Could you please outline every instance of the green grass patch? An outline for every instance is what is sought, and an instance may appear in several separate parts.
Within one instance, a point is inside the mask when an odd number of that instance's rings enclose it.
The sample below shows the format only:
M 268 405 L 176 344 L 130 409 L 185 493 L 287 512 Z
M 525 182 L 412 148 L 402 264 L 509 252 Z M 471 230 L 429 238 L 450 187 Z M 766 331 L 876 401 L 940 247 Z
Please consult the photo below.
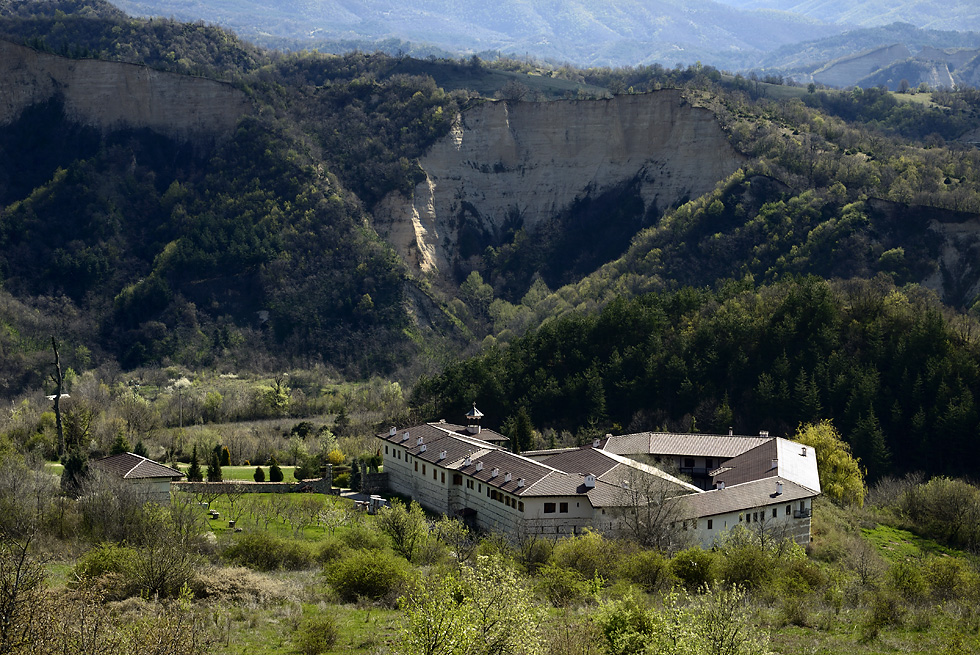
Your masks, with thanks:
M 928 555 L 966 556 L 963 552 L 945 547 L 933 540 L 919 536 L 909 531 L 882 524 L 878 524 L 874 529 L 861 528 L 862 532 L 867 540 L 876 547 L 882 556 L 889 561 L 896 562 L 921 558 Z

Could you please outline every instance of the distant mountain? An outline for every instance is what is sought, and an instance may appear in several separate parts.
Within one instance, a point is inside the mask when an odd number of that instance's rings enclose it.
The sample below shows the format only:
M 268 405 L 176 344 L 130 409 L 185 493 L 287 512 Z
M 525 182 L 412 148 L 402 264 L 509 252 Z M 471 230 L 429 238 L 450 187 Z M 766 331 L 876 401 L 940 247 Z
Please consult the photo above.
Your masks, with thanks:
M 289 38 L 297 48 L 329 47 L 338 42 L 395 42 L 424 43 L 461 54 L 491 52 L 571 62 L 580 65 L 693 64 L 697 61 L 729 69 L 751 66 L 760 55 L 786 44 L 840 33 L 843 28 L 804 17 L 774 11 L 747 11 L 709 0 L 612 0 L 602 3 L 586 0 L 557 3 L 540 0 L 475 0 L 463 3 L 446 0 L 339 0 L 263 2 L 249 0 L 118 0 L 115 4 L 132 15 L 173 17 L 187 21 L 203 20 L 224 26 L 257 43 L 285 47 Z
M 980 30 L 980 5 L 974 0 L 907 0 L 903 2 L 892 0 L 864 0 L 857 2 L 850 0 L 719 0 L 725 4 L 742 10 L 760 10 L 765 9 L 789 12 L 824 22 L 865 27 L 881 26 L 896 22 L 904 22 L 926 29 L 963 31 Z

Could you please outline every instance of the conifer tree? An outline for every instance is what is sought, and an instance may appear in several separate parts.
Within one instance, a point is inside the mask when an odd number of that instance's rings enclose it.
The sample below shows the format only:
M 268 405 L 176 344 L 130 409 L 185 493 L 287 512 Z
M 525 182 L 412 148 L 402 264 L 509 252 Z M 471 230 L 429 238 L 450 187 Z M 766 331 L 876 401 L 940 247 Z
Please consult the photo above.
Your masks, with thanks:
M 116 455 L 130 452 L 130 445 L 124 433 L 121 429 L 117 433 L 110 451 L 110 455 Z
M 257 466 L 253 475 L 254 482 L 264 482 L 266 477 L 264 472 L 261 466 Z
M 222 482 L 222 474 L 220 461 L 218 456 L 216 453 L 212 453 L 209 462 L 207 472 L 207 482 Z
M 187 475 L 188 481 L 197 482 L 203 481 L 203 475 L 198 457 L 197 446 L 195 445 L 192 450 L 190 465 Z
M 270 459 L 270 463 L 269 478 L 270 482 L 283 482 L 283 474 L 281 469 L 278 464 L 277 459 L 273 457 Z

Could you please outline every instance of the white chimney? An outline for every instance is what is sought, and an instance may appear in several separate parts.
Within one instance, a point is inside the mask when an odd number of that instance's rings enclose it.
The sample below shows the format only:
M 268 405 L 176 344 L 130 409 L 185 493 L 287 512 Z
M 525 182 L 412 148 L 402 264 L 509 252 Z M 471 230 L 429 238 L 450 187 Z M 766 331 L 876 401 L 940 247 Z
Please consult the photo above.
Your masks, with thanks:
M 428 447 L 424 444 L 422 444 L 419 448 L 419 452 L 426 452 L 427 448 Z
M 476 471 L 482 471 L 483 469 L 483 463 L 482 461 L 478 461 L 476 464 Z
M 510 482 L 512 479 L 512 475 L 510 472 L 506 472 L 508 473 L 505 473 L 505 483 L 508 482 Z
M 403 433 L 402 438 L 402 442 L 408 441 L 410 437 L 409 432 L 407 431 Z
M 596 485 L 596 480 L 595 475 L 591 474 L 587 474 L 585 478 L 584 484 L 586 488 L 594 488 Z
M 725 489 L 725 482 L 723 481 L 719 481 L 717 482 L 716 483 L 716 489 L 721 490 Z
M 438 458 L 440 461 L 446 459 L 447 455 L 447 451 L 446 450 L 442 450 L 444 451 L 441 451 Z
M 493 468 L 491 472 L 491 478 L 496 478 L 499 474 L 499 468 Z
M 391 426 L 389 432 L 389 437 L 394 437 L 396 434 L 397 430 L 395 426 Z
M 807 457 L 807 450 L 806 446 L 803 446 L 802 449 L 801 456 L 803 457 Z
M 593 445 L 591 446 L 595 449 L 598 449 L 600 445 L 600 439 L 596 436 L 593 441 Z
M 421 436 L 419 436 L 417 440 L 417 445 L 419 445 L 419 446 L 423 444 L 423 437 Z
M 776 495 L 781 495 L 783 492 L 783 483 L 781 482 L 777 482 L 776 489 Z
M 466 467 L 470 466 L 471 464 L 471 457 L 469 456 L 467 456 L 464 460 L 463 466 Z
M 760 431 L 760 437 L 768 438 L 769 436 L 769 432 L 767 431 Z
M 733 428 L 730 426 L 729 425 L 728 432 L 728 436 L 733 436 Z
M 525 486 L 525 479 L 523 478 L 519 478 L 517 482 L 517 486 L 520 488 Z

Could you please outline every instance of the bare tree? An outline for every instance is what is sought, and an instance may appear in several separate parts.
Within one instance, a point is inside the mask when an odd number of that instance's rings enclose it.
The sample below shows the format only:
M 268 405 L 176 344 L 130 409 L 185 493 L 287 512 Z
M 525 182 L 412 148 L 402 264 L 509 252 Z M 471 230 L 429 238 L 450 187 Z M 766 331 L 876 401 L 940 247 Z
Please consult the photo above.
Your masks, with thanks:
M 621 483 L 618 506 L 612 510 L 619 523 L 619 529 L 625 536 L 646 547 L 667 551 L 681 542 L 680 531 L 677 526 L 683 519 L 683 509 L 680 498 L 689 492 L 670 480 L 634 467 L 625 468 L 625 476 Z
M 61 398 L 63 394 L 63 386 L 64 380 L 60 363 L 60 357 L 57 342 L 52 335 L 51 340 L 54 356 L 54 361 L 55 373 L 51 376 L 56 385 L 56 388 L 53 400 L 53 407 L 56 419 L 56 427 L 58 439 L 58 453 L 59 457 L 63 457 L 65 450 L 65 443 L 60 404 Z

